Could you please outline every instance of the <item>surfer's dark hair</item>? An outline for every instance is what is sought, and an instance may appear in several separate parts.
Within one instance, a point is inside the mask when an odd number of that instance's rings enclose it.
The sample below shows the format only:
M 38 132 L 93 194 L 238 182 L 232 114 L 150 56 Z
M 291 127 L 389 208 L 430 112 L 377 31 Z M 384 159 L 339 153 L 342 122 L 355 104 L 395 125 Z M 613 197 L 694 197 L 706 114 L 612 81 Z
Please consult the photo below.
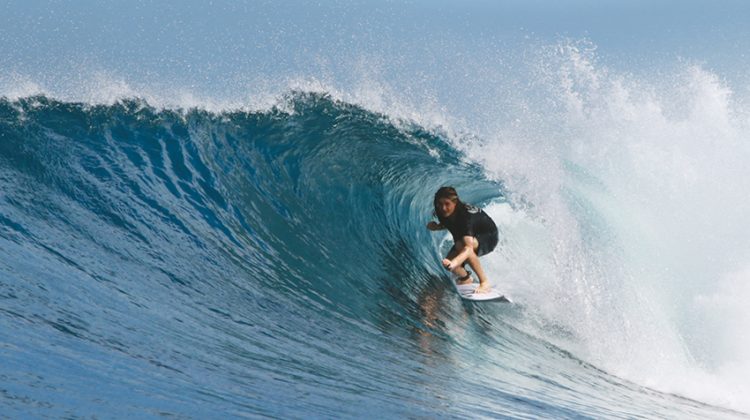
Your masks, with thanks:
M 433 213 L 438 219 L 442 221 L 443 219 L 439 214 L 438 210 L 439 200 L 442 199 L 447 198 L 453 201 L 456 205 L 456 209 L 459 210 L 465 207 L 464 203 L 460 200 L 456 189 L 450 186 L 443 186 L 437 190 L 434 196 L 433 205 L 434 206 Z

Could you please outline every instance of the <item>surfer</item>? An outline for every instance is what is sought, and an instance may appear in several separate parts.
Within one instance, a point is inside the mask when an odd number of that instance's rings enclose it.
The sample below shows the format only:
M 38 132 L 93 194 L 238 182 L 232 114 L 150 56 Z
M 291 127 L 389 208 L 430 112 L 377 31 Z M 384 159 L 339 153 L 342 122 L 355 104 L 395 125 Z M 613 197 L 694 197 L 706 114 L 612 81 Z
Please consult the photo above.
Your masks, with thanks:
M 427 225 L 427 229 L 434 231 L 449 229 L 455 243 L 442 263 L 445 268 L 458 276 L 457 285 L 469 284 L 473 282 L 471 273 L 463 267 L 467 262 L 477 275 L 481 284 L 473 293 L 485 293 L 491 291 L 491 286 L 480 264 L 479 257 L 493 251 L 498 242 L 498 232 L 494 221 L 480 208 L 462 202 L 454 188 L 445 186 L 439 189 L 434 196 L 434 214 L 440 222 L 430 221 Z

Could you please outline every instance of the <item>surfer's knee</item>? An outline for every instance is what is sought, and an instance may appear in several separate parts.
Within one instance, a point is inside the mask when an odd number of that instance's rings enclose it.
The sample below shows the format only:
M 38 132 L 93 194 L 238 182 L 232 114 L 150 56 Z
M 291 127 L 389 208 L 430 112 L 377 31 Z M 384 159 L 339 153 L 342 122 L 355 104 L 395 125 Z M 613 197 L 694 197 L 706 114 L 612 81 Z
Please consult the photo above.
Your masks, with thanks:
M 476 255 L 476 251 L 478 248 L 478 240 L 474 237 L 470 236 L 466 236 L 461 239 L 462 246 L 462 250 L 470 253 L 470 255 Z

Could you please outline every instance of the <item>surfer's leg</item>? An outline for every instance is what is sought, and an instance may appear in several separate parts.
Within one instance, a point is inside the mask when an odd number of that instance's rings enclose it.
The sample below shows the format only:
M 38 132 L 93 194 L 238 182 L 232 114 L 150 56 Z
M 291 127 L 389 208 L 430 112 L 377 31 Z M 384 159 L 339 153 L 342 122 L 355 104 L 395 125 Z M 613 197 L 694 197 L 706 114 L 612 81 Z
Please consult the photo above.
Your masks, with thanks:
M 451 272 L 459 277 L 456 281 L 457 284 L 469 284 L 473 282 L 471 275 L 464 267 L 463 265 L 459 265 L 458 267 L 454 268 Z M 454 245 L 449 252 L 446 257 L 447 260 L 452 260 L 458 255 L 463 246 L 462 242 L 461 244 L 454 244 Z
M 475 292 L 482 293 L 490 291 L 490 284 L 481 266 L 477 252 L 479 246 L 479 242 L 475 237 L 467 236 L 463 238 L 463 244 L 470 244 L 470 246 L 463 246 L 456 255 L 449 263 L 457 268 L 462 266 L 464 262 L 468 262 L 470 266 L 476 273 L 480 281 L 480 285 Z

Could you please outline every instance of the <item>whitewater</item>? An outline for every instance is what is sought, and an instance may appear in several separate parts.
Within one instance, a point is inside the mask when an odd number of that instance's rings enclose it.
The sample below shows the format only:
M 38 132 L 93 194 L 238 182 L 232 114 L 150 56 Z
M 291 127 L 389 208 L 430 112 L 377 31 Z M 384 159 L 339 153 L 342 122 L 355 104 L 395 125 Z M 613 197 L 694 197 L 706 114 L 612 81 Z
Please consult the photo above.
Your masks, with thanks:
M 14 71 L 0 75 L 0 411 L 7 417 L 194 417 L 687 418 L 749 418 L 750 408 L 750 311 L 746 303 L 750 298 L 750 172 L 750 113 L 743 91 L 700 63 L 684 62 L 653 78 L 603 65 L 592 43 L 565 41 L 533 48 L 520 70 L 473 97 L 476 105 L 464 113 L 457 99 L 368 70 L 350 82 L 331 77 L 300 77 L 235 85 L 235 95 L 198 94 L 183 86 L 150 86 L 97 70 L 58 84 Z M 482 259 L 486 271 L 515 304 L 469 304 L 458 299 L 440 265 L 447 238 L 427 231 L 433 193 L 442 185 L 456 186 L 463 200 L 483 206 L 497 223 L 501 239 L 496 251 Z

